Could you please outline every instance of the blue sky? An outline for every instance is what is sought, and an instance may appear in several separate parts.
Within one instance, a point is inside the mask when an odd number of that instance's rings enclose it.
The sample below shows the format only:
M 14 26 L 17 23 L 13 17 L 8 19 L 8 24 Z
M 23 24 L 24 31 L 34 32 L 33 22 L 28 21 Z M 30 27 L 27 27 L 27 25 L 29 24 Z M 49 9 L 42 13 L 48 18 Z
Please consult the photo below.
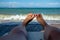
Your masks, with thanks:
M 29 7 L 30 9 L 30 7 L 34 8 L 38 8 L 42 7 L 46 8 L 44 7 L 52 8 L 57 7 L 58 8 L 59 7 L 60 9 L 60 0 L 0 0 L 0 8 L 18 8 L 25 7 L 23 8 Z

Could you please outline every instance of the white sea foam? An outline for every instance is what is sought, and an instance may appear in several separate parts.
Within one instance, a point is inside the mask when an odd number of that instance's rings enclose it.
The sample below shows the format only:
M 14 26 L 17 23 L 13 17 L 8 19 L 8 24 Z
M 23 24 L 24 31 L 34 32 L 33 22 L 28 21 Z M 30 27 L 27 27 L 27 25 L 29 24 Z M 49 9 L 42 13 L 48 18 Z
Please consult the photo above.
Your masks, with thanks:
M 27 15 L 11 15 L 13 16 L 5 17 L 0 18 L 0 20 L 21 20 L 25 19 Z M 43 18 L 46 20 L 60 20 L 60 14 L 59 16 L 55 15 L 46 15 L 42 14 Z M 36 19 L 37 18 L 34 18 L 34 22 Z

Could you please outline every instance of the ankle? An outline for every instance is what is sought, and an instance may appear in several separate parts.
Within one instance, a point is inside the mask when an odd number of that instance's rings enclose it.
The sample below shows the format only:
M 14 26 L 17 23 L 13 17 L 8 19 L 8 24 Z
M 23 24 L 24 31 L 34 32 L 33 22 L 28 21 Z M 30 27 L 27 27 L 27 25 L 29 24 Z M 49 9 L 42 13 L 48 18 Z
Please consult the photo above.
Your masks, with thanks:
M 48 25 L 45 21 L 45 23 L 42 23 L 42 26 L 46 27 Z
M 43 19 L 42 21 L 41 19 L 40 24 L 45 27 L 47 25 L 48 25 Z

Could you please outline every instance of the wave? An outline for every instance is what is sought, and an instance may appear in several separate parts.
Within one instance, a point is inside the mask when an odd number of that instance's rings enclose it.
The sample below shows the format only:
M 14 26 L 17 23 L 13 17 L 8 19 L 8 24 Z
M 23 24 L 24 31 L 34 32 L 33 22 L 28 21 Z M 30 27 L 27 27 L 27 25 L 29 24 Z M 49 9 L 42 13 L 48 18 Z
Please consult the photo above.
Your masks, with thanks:
M 20 20 L 21 21 L 25 19 L 27 15 L 28 14 L 22 15 L 23 14 L 17 15 L 19 14 L 15 15 L 0 15 L 0 20 Z M 51 14 L 53 15 L 49 14 L 48 15 L 46 14 L 42 14 L 43 18 L 46 20 L 60 20 L 60 15 L 55 15 Z M 36 18 L 34 18 L 34 21 L 36 21 Z

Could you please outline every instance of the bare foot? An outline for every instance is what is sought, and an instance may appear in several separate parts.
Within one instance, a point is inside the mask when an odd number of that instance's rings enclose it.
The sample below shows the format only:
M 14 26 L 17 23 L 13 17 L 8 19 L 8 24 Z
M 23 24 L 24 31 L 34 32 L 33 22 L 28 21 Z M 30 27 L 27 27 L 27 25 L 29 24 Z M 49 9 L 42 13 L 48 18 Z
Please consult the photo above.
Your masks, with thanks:
M 41 25 L 45 27 L 47 24 L 43 18 L 41 14 L 35 14 L 36 16 L 37 21 L 41 24 L 43 24 Z
M 33 20 L 34 16 L 34 15 L 30 13 L 30 15 L 29 13 L 23 22 L 23 25 L 26 26 L 29 22 Z

